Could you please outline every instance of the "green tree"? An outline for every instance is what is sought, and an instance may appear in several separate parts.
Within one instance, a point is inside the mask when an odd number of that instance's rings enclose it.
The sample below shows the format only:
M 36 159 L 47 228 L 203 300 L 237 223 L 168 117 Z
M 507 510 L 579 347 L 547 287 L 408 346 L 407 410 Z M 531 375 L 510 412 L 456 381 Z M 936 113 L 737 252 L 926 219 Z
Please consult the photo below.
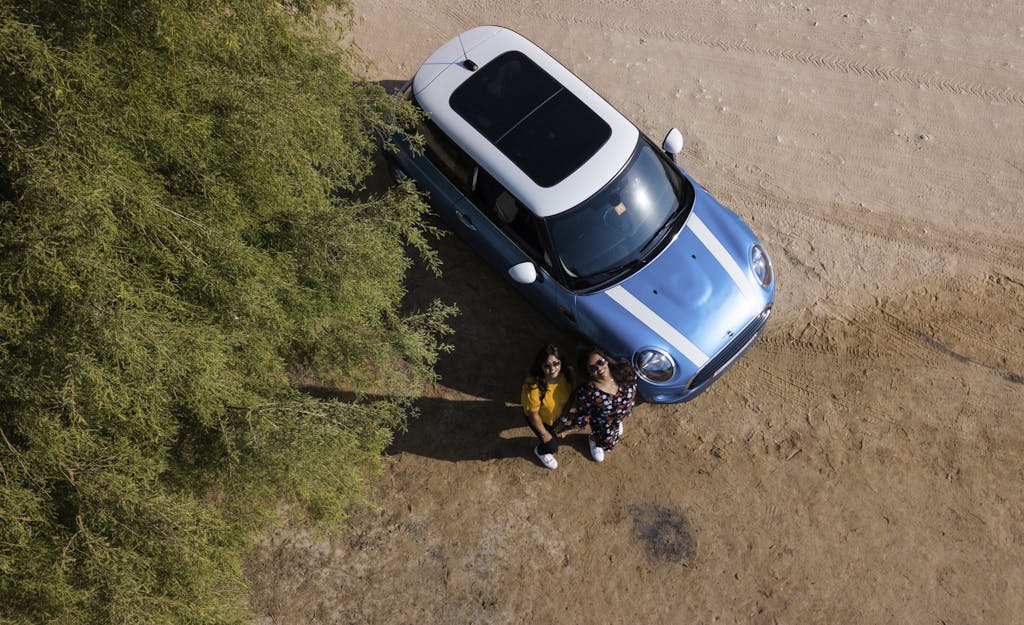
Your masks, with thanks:
M 437 259 L 424 241 L 423 202 L 406 186 L 373 197 L 362 188 L 372 167 L 377 138 L 415 122 L 415 111 L 353 73 L 364 63 L 343 36 L 351 14 L 316 0 L 0 0 L 0 621 L 50 623 L 244 623 L 247 601 L 240 557 L 249 537 L 284 508 L 315 521 L 333 523 L 363 494 L 364 475 L 378 467 L 382 451 L 411 411 L 411 399 L 431 374 L 450 309 L 438 303 L 424 311 L 401 312 L 408 248 L 436 268 Z M 310 371 L 352 394 L 349 400 L 315 400 L 295 390 L 295 371 Z

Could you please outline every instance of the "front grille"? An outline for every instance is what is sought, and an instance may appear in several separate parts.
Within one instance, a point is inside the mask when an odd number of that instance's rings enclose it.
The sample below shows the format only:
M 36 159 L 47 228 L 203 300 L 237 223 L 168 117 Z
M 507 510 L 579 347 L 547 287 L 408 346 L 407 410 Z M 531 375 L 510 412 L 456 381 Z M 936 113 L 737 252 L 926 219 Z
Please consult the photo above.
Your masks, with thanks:
M 704 384 L 718 375 L 727 367 L 753 343 L 764 328 L 772 308 L 766 308 L 743 329 L 740 333 L 700 370 L 687 387 L 687 391 L 697 388 Z

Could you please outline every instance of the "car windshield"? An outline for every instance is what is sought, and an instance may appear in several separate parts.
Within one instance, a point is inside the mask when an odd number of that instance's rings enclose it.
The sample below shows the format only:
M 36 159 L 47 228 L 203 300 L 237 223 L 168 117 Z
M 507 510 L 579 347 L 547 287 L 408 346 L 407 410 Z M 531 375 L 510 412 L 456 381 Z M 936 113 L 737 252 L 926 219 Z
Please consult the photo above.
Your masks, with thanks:
M 632 157 L 617 177 L 592 197 L 570 210 L 546 220 L 553 247 L 562 267 L 574 285 L 579 287 L 596 286 L 640 266 L 662 247 L 661 243 L 677 230 L 689 211 L 693 198 L 693 187 L 670 162 L 660 156 L 649 142 L 641 137 Z

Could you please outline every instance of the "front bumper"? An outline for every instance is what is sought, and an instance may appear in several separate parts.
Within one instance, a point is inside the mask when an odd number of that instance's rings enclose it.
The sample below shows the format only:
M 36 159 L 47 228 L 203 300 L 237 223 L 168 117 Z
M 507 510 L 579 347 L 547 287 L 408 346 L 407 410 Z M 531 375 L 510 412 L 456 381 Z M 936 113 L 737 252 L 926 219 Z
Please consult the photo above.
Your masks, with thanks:
M 668 387 L 651 383 L 638 378 L 638 391 L 645 401 L 652 403 L 674 403 L 690 401 L 702 393 L 740 358 L 757 340 L 763 333 L 772 309 L 769 305 L 741 331 L 700 370 L 691 379 L 685 387 Z

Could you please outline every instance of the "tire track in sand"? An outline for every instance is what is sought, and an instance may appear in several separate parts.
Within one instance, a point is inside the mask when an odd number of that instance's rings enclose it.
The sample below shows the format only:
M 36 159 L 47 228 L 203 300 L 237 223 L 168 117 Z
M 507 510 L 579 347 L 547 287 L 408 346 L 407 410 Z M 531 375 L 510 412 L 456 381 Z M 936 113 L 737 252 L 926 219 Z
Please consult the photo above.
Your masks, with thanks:
M 883 82 L 891 82 L 913 87 L 955 95 L 962 95 L 990 102 L 1024 107 L 1024 91 L 1010 87 L 997 87 L 967 80 L 941 76 L 907 68 L 869 64 L 837 54 L 822 54 L 798 48 L 758 46 L 746 42 L 709 36 L 686 28 L 667 30 L 614 23 L 602 19 L 580 15 L 566 15 L 548 12 L 535 12 L 525 9 L 508 9 L 513 15 L 569 25 L 579 25 L 603 31 L 623 32 L 675 42 L 693 44 L 728 52 L 739 52 L 753 56 L 813 66 L 828 71 Z
M 727 175 L 718 180 L 732 187 L 733 205 L 742 209 L 741 213 L 763 215 L 769 219 L 759 217 L 762 223 L 778 223 L 781 217 L 795 214 L 829 228 L 850 232 L 884 242 L 894 251 L 910 246 L 948 256 L 953 254 L 990 264 L 1007 272 L 1008 279 L 1024 282 L 1024 257 L 1020 252 L 1024 244 L 1020 238 L 1009 235 L 1000 236 L 989 233 L 966 232 L 932 221 L 928 221 L 910 216 L 875 211 L 870 208 L 837 203 L 824 204 L 802 199 L 788 194 L 765 178 L 752 183 L 731 175 Z M 719 183 L 715 194 L 723 195 Z M 915 260 L 916 256 L 908 255 L 908 260 Z

